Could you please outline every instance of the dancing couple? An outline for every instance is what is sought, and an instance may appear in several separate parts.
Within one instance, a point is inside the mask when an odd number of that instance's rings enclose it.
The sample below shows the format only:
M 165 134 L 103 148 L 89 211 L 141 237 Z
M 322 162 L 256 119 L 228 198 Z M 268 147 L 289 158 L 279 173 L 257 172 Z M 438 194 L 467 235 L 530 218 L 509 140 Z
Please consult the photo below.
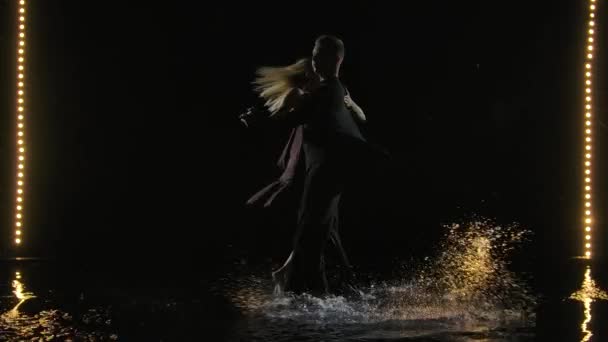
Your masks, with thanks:
M 259 191 L 248 200 L 248 205 L 270 206 L 292 187 L 296 178 L 303 177 L 296 230 L 294 235 L 292 251 L 282 267 L 272 273 L 276 293 L 287 291 L 320 295 L 330 293 L 325 268 L 325 248 L 329 241 L 336 247 L 346 269 L 352 269 L 341 241 L 338 229 L 340 197 L 346 186 L 356 186 L 357 171 L 376 152 L 362 135 L 358 125 L 365 122 L 365 114 L 353 100 L 339 78 L 340 67 L 344 58 L 344 43 L 335 36 L 323 35 L 316 39 L 311 58 L 303 59 L 284 67 L 264 67 L 257 70 L 255 90 L 265 101 L 265 110 L 250 109 L 238 117 L 247 127 L 271 121 L 279 122 L 291 128 L 291 134 L 278 163 L 283 171 L 279 179 Z

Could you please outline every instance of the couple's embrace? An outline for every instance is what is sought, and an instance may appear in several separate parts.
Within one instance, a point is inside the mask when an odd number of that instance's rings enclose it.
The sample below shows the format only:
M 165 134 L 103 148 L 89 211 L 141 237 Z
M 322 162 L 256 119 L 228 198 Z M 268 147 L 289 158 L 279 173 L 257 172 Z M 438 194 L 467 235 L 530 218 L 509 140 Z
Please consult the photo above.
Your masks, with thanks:
M 248 200 L 247 204 L 268 207 L 288 193 L 293 193 L 294 183 L 299 185 L 295 192 L 299 195 L 297 221 L 292 250 L 282 267 L 272 273 L 276 292 L 290 291 L 311 293 L 317 295 L 329 293 L 329 285 L 325 270 L 325 252 L 328 241 L 336 248 L 348 275 L 351 271 L 351 266 L 344 249 L 338 231 L 340 197 L 346 187 L 356 187 L 365 165 L 379 161 L 383 153 L 370 145 L 363 136 L 358 126 L 366 120 L 362 110 L 350 97 L 348 92 L 339 79 L 340 66 L 344 58 L 344 43 L 335 36 L 323 35 L 316 39 L 311 58 L 304 59 L 285 67 L 265 67 L 258 69 L 255 90 L 265 101 L 265 111 L 249 110 L 239 117 L 246 127 L 267 122 L 276 122 L 291 128 L 291 134 L 278 163 L 283 172 L 279 179 L 259 191 Z

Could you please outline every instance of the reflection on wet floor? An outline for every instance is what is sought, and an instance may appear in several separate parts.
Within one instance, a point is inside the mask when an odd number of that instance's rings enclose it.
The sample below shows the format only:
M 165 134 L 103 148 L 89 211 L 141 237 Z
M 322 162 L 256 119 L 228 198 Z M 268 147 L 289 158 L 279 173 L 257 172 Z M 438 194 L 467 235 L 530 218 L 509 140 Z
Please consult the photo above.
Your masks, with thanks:
M 55 340 L 69 341 L 86 340 L 95 340 L 106 335 L 104 340 L 117 340 L 117 335 L 98 332 L 80 328 L 78 322 L 74 322 L 72 315 L 54 308 L 47 308 L 43 301 L 39 299 L 33 292 L 29 291 L 25 283 L 24 277 L 21 271 L 15 271 L 11 284 L 12 296 L 4 296 L 2 304 L 7 310 L 0 315 L 0 340 L 19 340 L 30 339 L 50 341 Z M 16 304 L 8 309 L 12 303 Z
M 25 291 L 24 285 L 21 281 L 21 274 L 18 270 L 15 273 L 15 278 L 12 283 L 13 293 L 19 301 L 11 310 L 6 313 L 10 315 L 17 316 L 19 315 L 18 308 L 27 300 L 35 297 L 33 293 Z
M 540 318 L 534 314 L 520 319 L 532 321 L 522 324 L 517 312 L 503 311 L 504 300 L 494 301 L 495 307 L 480 307 L 478 296 L 463 295 L 463 288 L 471 295 L 490 279 L 469 276 L 466 286 L 447 287 L 449 296 L 427 297 L 428 289 L 414 286 L 427 283 L 378 284 L 356 299 L 339 297 L 319 298 L 310 297 L 273 299 L 271 286 L 265 277 L 249 283 L 234 293 L 241 304 L 250 310 L 234 305 L 234 298 L 224 298 L 218 289 L 196 279 L 205 279 L 205 273 L 187 278 L 185 267 L 176 280 L 175 272 L 168 272 L 150 280 L 142 280 L 139 274 L 126 278 L 131 271 L 111 271 L 103 275 L 96 269 L 85 274 L 80 270 L 46 262 L 8 263 L 0 264 L 0 341 L 42 340 L 75 341 L 177 341 L 203 340 L 216 341 L 340 341 L 481 341 L 570 341 L 603 342 L 606 330 L 603 326 L 608 310 L 608 295 L 600 273 L 593 273 L 587 265 L 572 264 L 573 274 L 562 273 L 560 280 L 569 285 L 550 284 L 563 289 L 546 296 L 539 302 L 540 310 L 545 310 Z M 486 240 L 481 239 L 479 243 L 458 244 L 472 253 L 459 253 L 463 258 L 454 258 L 468 274 L 491 264 L 496 273 L 496 262 L 478 264 L 485 259 L 474 261 L 479 255 L 487 256 Z M 455 301 L 476 304 L 467 307 L 452 305 Z M 461 278 L 447 277 L 451 284 Z M 502 276 L 501 283 L 512 279 Z
M 593 334 L 589 327 L 589 324 L 592 319 L 592 303 L 597 300 L 608 300 L 608 294 L 598 287 L 592 277 L 591 266 L 587 266 L 581 288 L 570 296 L 570 299 L 582 302 L 584 307 L 584 319 L 581 325 L 581 331 L 583 335 L 581 342 L 587 342 L 591 340 Z

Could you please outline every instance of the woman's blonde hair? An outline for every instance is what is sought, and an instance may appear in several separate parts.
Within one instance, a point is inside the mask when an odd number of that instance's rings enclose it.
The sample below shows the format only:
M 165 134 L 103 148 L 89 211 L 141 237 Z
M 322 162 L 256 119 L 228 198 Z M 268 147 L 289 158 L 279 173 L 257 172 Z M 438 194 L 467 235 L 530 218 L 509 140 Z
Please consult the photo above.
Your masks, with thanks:
M 279 67 L 261 67 L 256 70 L 256 77 L 253 82 L 255 90 L 261 98 L 265 99 L 265 105 L 272 114 L 277 113 L 285 104 L 285 100 L 292 91 L 297 88 L 302 88 L 306 83 L 308 78 L 312 72 L 311 59 L 304 58 L 290 65 Z

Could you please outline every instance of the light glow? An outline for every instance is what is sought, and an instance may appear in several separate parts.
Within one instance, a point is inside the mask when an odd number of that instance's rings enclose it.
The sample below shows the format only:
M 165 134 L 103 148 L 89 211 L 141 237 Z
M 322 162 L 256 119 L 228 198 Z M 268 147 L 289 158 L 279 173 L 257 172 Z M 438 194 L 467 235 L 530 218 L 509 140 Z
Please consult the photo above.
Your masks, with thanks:
M 18 20 L 17 24 L 18 30 L 17 46 L 16 50 L 17 54 L 17 97 L 16 101 L 17 105 L 17 112 L 16 116 L 17 122 L 17 128 L 16 132 L 17 140 L 17 173 L 16 204 L 15 225 L 15 235 L 19 236 L 13 241 L 18 245 L 22 243 L 23 226 L 22 220 L 23 214 L 22 215 L 24 195 L 23 182 L 25 166 L 24 162 L 25 158 L 25 134 L 23 121 L 25 112 L 25 104 L 26 100 L 24 94 L 24 81 L 26 77 L 24 64 L 26 51 L 25 49 L 26 45 L 25 36 L 26 36 L 25 27 L 26 15 L 25 0 L 19 0 L 18 13 Z
M 591 119 L 593 116 L 592 109 L 593 99 L 592 95 L 593 91 L 591 78 L 593 67 L 592 63 L 595 39 L 594 38 L 596 24 L 595 19 L 596 0 L 589 0 L 589 17 L 591 18 L 588 22 L 588 33 L 586 39 L 587 43 L 585 47 L 586 62 L 584 64 L 584 73 L 585 77 L 583 90 L 584 89 L 584 129 L 584 173 L 583 181 L 585 193 L 584 210 L 585 221 L 584 229 L 585 233 L 584 238 L 584 254 L 587 258 L 591 258 L 591 242 L 592 238 L 590 233 L 592 229 L 593 214 L 590 208 L 592 207 L 591 196 L 591 186 L 592 180 L 591 175 L 592 171 L 591 166 L 592 154 L 591 152 L 593 148 L 592 144 L 593 122 Z

